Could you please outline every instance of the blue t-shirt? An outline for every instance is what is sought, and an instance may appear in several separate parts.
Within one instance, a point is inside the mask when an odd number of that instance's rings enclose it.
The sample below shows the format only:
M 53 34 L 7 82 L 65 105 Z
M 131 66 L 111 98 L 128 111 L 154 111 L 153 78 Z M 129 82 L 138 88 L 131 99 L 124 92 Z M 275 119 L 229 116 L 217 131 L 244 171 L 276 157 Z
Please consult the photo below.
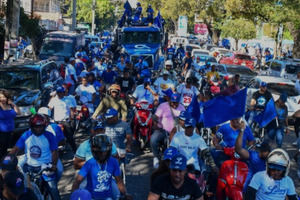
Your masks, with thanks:
M 115 158 L 110 157 L 105 164 L 100 164 L 93 158 L 92 158 L 85 163 L 81 169 L 78 174 L 83 177 L 87 177 L 87 184 L 86 189 L 92 194 L 92 198 L 95 199 L 99 198 L 103 199 L 107 198 L 112 197 L 112 181 L 113 176 L 119 176 L 121 175 L 120 168 L 118 162 Z
M 6 110 L 2 110 L 0 107 L 0 132 L 9 132 L 13 131 L 15 127 L 15 123 L 14 120 L 16 116 L 16 111 L 15 113 L 14 109 Z
M 123 65 L 120 61 L 117 65 L 117 68 L 121 71 L 123 71 L 126 66 L 124 61 Z
M 90 144 L 89 139 L 85 141 L 81 144 L 80 145 L 77 150 L 75 156 L 76 157 L 87 161 L 88 160 L 92 158 L 93 158 L 92 151 L 91 153 L 91 148 Z M 111 155 L 116 155 L 117 153 L 117 149 L 114 143 L 112 143 L 112 148 Z
M 102 73 L 102 77 L 105 83 L 110 84 L 114 83 L 115 77 L 117 77 L 117 73 L 115 71 L 111 71 L 109 72 L 105 71 Z
M 51 133 L 55 136 L 57 143 L 58 145 L 63 139 L 64 141 L 65 137 L 62 130 L 58 124 L 54 123 L 50 123 L 46 129 L 46 131 L 50 132 Z
M 225 144 L 223 145 L 226 147 L 234 147 L 235 145 L 236 140 L 239 134 L 239 130 L 233 130 L 230 125 L 230 123 L 229 123 L 222 125 L 218 131 L 219 134 L 220 132 L 223 136 L 223 140 Z M 247 141 L 253 141 L 254 139 L 254 137 L 251 130 L 247 125 L 246 128 L 244 132 L 243 141 L 243 147 L 245 147 L 247 143 Z
M 244 192 L 246 192 L 247 187 L 249 184 L 254 174 L 258 173 L 256 172 L 264 171 L 266 168 L 266 161 L 261 159 L 259 156 L 259 153 L 255 151 L 249 151 L 248 167 L 249 169 L 248 173 L 247 178 L 244 185 Z

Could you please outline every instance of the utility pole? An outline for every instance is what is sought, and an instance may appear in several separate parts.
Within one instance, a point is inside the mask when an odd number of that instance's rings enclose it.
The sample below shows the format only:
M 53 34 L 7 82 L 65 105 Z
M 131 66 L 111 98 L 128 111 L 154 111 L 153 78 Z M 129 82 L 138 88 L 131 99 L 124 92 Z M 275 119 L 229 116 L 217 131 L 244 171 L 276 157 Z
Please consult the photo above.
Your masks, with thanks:
M 31 0 L 31 19 L 33 19 L 34 13 L 34 0 Z
M 72 11 L 72 25 L 71 30 L 74 31 L 75 31 L 76 25 L 76 7 L 77 1 L 75 0 L 73 0 L 73 1 L 72 5 L 73 3 Z
M 92 5 L 92 35 L 96 34 L 95 33 L 95 14 L 96 0 L 93 0 Z

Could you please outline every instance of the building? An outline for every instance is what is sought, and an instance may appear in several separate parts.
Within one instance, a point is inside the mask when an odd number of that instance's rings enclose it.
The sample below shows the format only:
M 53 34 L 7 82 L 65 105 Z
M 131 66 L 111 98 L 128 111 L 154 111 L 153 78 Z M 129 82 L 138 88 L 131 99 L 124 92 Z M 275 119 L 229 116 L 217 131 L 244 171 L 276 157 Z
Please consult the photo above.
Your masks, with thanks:
M 31 14 L 33 7 L 33 11 L 34 15 L 38 15 L 41 19 L 40 24 L 42 26 L 47 30 L 59 30 L 61 29 L 63 20 L 62 19 L 62 15 L 60 9 L 60 1 L 58 0 L 20 0 L 20 4 L 24 9 L 25 13 L 30 14 Z

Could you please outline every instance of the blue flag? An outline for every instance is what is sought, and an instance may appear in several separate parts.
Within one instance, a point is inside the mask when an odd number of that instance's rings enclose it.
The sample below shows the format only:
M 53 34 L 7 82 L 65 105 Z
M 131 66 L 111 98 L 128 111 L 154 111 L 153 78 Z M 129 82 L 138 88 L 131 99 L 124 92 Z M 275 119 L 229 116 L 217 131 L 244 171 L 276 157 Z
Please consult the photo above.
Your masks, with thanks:
M 131 15 L 132 9 L 130 4 L 127 0 L 124 5 L 124 10 L 125 8 L 124 14 L 128 16 L 129 18 Z
M 258 123 L 261 128 L 264 127 L 270 123 L 277 115 L 277 113 L 275 105 L 273 98 L 269 100 L 265 107 L 264 111 L 261 112 L 261 113 L 254 117 L 254 121 Z
M 154 20 L 154 23 L 157 27 L 162 28 L 162 18 L 160 14 L 160 10 Z
M 197 123 L 200 121 L 200 115 L 201 117 L 200 109 L 200 105 L 197 99 L 197 97 L 198 96 L 194 95 L 192 100 L 189 106 L 188 106 L 186 111 L 194 118 Z
M 211 100 L 204 103 L 203 112 L 204 127 L 214 127 L 219 124 L 223 123 L 229 120 L 238 118 L 243 116 L 245 112 L 246 101 L 247 95 L 247 88 L 241 90 L 230 96 L 219 96 Z

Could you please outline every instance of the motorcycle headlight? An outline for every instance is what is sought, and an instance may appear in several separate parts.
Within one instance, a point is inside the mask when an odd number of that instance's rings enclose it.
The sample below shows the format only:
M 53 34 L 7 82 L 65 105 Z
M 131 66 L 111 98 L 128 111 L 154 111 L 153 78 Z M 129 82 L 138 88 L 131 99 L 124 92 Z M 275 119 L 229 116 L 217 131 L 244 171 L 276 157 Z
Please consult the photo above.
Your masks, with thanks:
M 23 107 L 19 107 L 20 111 L 21 114 L 19 115 L 24 116 L 30 116 L 32 114 L 30 110 L 31 108 L 31 106 L 25 106 Z

